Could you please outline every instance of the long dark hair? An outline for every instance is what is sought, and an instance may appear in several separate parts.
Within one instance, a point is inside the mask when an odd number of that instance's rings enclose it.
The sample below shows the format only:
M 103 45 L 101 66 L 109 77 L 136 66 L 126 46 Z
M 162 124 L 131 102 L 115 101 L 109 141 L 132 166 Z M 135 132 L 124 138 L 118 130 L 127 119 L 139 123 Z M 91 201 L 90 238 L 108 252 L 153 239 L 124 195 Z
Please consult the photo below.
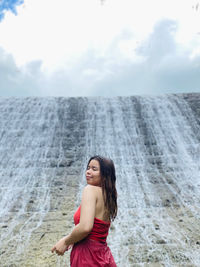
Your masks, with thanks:
M 113 221 L 115 218 L 117 214 L 117 197 L 116 182 L 115 167 L 113 162 L 111 159 L 107 158 L 98 155 L 94 155 L 96 156 L 91 157 L 88 162 L 88 166 L 91 160 L 96 160 L 98 161 L 100 165 L 101 183 L 102 190 L 104 202 L 106 209 L 108 213 L 109 219 Z

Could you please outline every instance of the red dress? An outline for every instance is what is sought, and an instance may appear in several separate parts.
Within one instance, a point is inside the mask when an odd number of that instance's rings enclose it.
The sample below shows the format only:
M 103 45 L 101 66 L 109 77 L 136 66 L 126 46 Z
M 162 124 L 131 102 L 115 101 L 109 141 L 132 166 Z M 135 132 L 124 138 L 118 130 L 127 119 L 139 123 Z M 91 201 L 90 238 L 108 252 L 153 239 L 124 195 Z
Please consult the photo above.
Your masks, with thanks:
M 110 226 L 110 222 L 106 222 L 96 218 L 94 218 L 94 222 L 93 229 L 87 237 L 80 241 L 74 244 L 70 257 L 70 263 L 71 267 L 117 267 L 109 247 L 107 245 L 106 240 Z M 81 208 L 80 205 L 74 215 L 74 221 L 75 225 L 79 223 L 80 219 L 80 212 Z

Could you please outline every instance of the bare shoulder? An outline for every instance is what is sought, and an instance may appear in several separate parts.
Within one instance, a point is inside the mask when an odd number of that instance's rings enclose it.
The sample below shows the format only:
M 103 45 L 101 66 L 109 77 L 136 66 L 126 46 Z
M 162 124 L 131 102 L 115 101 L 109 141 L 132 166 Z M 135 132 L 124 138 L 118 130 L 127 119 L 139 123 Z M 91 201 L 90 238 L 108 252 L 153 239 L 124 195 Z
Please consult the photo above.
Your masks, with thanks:
M 102 189 L 100 187 L 91 185 L 90 186 L 89 184 L 85 186 L 83 192 L 83 194 L 93 194 L 97 196 L 98 194 L 102 192 Z

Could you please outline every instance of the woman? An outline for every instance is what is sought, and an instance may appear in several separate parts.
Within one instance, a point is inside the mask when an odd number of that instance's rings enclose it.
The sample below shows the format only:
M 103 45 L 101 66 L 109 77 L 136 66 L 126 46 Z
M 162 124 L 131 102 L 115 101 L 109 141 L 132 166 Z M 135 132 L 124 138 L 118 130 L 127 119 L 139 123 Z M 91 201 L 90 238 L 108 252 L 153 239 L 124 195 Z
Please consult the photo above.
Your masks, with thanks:
M 117 193 L 115 185 L 116 179 L 115 172 L 115 168 L 112 160 L 98 156 L 90 157 L 87 167 L 86 174 L 87 185 L 83 191 L 81 204 L 74 215 L 75 226 L 71 233 L 58 241 L 51 251 L 55 252 L 59 255 L 63 255 L 67 250 L 73 246 L 70 257 L 70 261 L 71 267 L 90 267 L 94 266 L 105 267 L 116 267 L 116 264 L 109 248 L 107 245 L 106 240 L 110 226 L 110 222 L 114 220 L 117 214 Z

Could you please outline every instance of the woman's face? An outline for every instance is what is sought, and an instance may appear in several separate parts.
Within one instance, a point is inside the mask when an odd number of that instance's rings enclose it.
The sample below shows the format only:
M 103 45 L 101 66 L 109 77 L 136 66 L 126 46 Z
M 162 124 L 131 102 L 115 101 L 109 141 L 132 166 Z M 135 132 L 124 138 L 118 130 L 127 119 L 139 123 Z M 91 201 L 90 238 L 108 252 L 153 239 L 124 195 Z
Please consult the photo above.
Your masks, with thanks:
M 101 180 L 100 165 L 98 161 L 94 159 L 90 161 L 87 167 L 86 173 L 86 177 L 87 183 L 88 184 L 95 186 L 101 186 Z

